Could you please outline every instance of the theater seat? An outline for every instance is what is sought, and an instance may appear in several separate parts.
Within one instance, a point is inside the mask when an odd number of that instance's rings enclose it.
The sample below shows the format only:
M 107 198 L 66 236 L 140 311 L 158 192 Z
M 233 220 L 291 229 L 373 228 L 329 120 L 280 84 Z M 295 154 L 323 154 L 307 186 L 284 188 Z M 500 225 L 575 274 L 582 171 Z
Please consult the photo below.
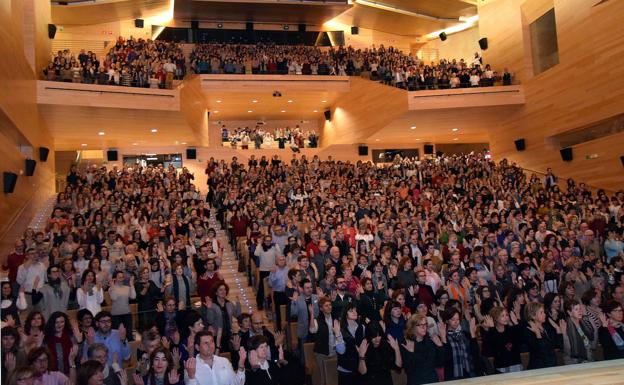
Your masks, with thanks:
M 305 342 L 304 345 L 304 363 L 306 374 L 311 376 L 314 380 L 314 374 L 316 370 L 316 364 L 314 354 L 314 342 Z M 318 378 L 316 384 L 313 382 L 314 385 L 318 384 Z
M 338 385 L 337 364 L 337 358 L 332 358 L 324 361 L 326 377 L 326 385 Z
M 392 380 L 394 385 L 406 385 L 407 383 L 407 376 L 404 370 L 396 371 L 398 370 L 391 370 L 391 374 Z
M 529 362 L 530 355 L 528 352 L 524 352 L 520 354 L 521 360 L 524 370 L 527 370 Z
M 298 342 L 297 331 L 298 323 L 296 322 L 290 322 L 289 325 L 290 345 L 290 349 L 294 351 L 298 348 Z

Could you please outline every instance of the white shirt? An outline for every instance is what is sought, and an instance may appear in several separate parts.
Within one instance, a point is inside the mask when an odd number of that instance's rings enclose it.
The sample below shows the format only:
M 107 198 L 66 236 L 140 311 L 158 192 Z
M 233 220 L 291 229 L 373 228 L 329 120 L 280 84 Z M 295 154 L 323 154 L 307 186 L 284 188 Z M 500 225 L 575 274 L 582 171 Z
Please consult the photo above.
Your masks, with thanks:
M 91 295 L 87 292 L 86 294 L 81 287 L 77 291 L 77 301 L 79 305 L 80 309 L 88 309 L 93 314 L 98 314 L 101 310 L 101 304 L 104 299 L 103 290 L 101 287 L 98 289 L 94 287 Z
M 245 371 L 238 371 L 234 372 L 230 361 L 225 358 L 218 356 L 213 356 L 213 364 L 211 368 L 198 354 L 196 357 L 196 369 L 195 378 L 193 379 L 188 378 L 188 373 L 185 372 L 185 385 L 243 385 L 245 381 Z
M 42 287 L 46 281 L 46 269 L 45 265 L 41 262 L 33 262 L 28 268 L 23 264 L 18 267 L 18 270 L 16 280 L 19 285 L 24 288 L 25 292 L 32 292 L 34 282 L 36 277 L 39 277 L 38 289 Z

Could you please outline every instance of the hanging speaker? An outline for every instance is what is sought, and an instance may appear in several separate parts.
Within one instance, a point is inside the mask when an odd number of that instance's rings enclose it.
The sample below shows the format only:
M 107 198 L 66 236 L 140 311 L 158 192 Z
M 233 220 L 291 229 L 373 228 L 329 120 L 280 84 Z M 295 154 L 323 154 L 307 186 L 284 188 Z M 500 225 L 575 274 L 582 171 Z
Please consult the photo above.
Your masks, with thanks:
M 624 166 L 624 156 L 620 156 L 620 158 L 623 168 Z
M 487 38 L 483 37 L 485 38 L 481 38 L 478 42 L 481 49 L 482 50 L 487 50 L 488 46 L 488 42 Z
M 18 175 L 14 173 L 10 172 L 3 172 L 3 189 L 4 193 L 13 193 L 14 191 Z
M 196 20 L 192 20 L 191 23 L 191 29 L 195 30 L 199 29 L 199 21 Z
M 57 29 L 55 25 L 53 24 L 48 24 L 48 31 L 49 39 L 54 39 L 56 32 Z
M 352 26 L 351 29 L 351 34 L 354 35 L 358 35 L 359 33 L 359 27 L 357 26 Z
M 115 150 L 108 150 L 107 153 L 107 160 L 110 161 L 117 161 L 118 159 L 118 152 Z
M 434 152 L 434 146 L 429 144 L 425 144 L 424 147 L 424 154 L 428 155 L 432 155 Z
M 560 149 L 560 154 L 563 161 L 572 161 L 573 159 L 573 151 L 571 147 L 567 147 L 567 148 Z
M 324 110 L 324 114 L 326 121 L 331 121 L 331 112 L 330 110 L 326 110 L 325 112 Z
M 142 19 L 135 19 L 135 28 L 144 28 L 144 20 Z
M 361 156 L 368 156 L 368 146 L 363 145 L 359 145 L 361 146 L 358 146 L 358 155 Z
M 447 36 L 445 32 L 441 32 L 439 35 L 439 37 L 441 41 L 445 41 L 447 38 Z
M 186 149 L 186 158 L 189 159 L 196 159 L 196 149 L 195 149 L 190 148 Z
M 305 33 L 306 31 L 306 24 L 299 24 L 298 27 L 298 32 L 301 33 Z
M 49 154 L 49 148 L 45 147 L 40 147 L 39 150 L 39 158 L 41 162 L 46 162 Z
M 525 149 L 525 140 L 523 139 L 517 139 L 519 140 L 515 140 L 514 143 L 517 151 L 524 151 Z
M 28 176 L 33 176 L 34 174 L 35 169 L 36 165 L 37 162 L 35 160 L 31 159 L 26 159 L 25 162 L 25 175 Z
M 247 22 L 246 25 L 246 30 L 249 32 L 253 31 L 253 22 Z

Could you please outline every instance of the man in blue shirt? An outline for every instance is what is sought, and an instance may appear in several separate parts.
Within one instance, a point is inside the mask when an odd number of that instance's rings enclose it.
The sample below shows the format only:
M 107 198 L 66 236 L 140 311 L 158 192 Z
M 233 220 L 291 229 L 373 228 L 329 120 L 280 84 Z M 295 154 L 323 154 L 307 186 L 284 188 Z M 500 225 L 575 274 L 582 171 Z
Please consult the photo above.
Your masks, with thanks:
M 271 270 L 268 281 L 269 285 L 273 290 L 273 299 L 275 307 L 276 322 L 277 330 L 281 330 L 281 310 L 280 305 L 288 305 L 288 298 L 285 292 L 286 284 L 288 280 L 288 268 L 286 265 L 286 257 L 280 254 L 276 259 L 276 265 Z
M 131 352 L 126 337 L 126 330 L 122 323 L 117 330 L 112 330 L 112 316 L 110 312 L 106 311 L 100 311 L 95 317 L 95 325 L 97 329 L 94 334 L 91 330 L 87 336 L 88 343 L 85 347 L 84 356 L 87 356 L 88 345 L 95 343 L 100 343 L 105 345 L 108 349 L 108 364 L 112 365 L 115 357 L 119 365 L 123 365 L 123 361 L 130 358 Z

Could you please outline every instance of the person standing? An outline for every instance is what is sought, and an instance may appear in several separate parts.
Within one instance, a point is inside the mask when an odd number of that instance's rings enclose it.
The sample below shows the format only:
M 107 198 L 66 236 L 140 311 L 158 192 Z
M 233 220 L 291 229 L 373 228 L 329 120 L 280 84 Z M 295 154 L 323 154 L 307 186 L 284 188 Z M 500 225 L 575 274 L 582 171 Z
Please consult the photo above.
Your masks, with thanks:
M 247 354 L 243 346 L 239 350 L 239 355 L 238 368 L 236 372 L 232 369 L 232 364 L 225 358 L 215 355 L 215 341 L 212 332 L 201 331 L 195 335 L 194 341 L 195 351 L 199 352 L 196 356 L 188 359 L 185 364 L 185 379 L 184 381 L 186 385 L 243 385 L 245 382 L 245 362 Z
M 269 234 L 262 238 L 262 244 L 259 237 L 258 243 L 254 252 L 255 257 L 257 257 L 257 263 L 259 271 L 259 282 L 257 283 L 258 287 L 256 298 L 258 310 L 263 310 L 265 298 L 263 279 L 269 276 L 272 268 L 274 268 L 277 257 L 282 254 L 278 246 L 272 243 L 272 238 Z
M 67 283 L 61 279 L 61 274 L 60 267 L 56 265 L 52 265 L 47 268 L 48 278 L 48 282 L 39 289 L 33 288 L 32 295 L 33 304 L 38 306 L 46 319 L 48 319 L 54 310 L 55 311 L 66 312 L 68 308 L 70 289 Z

